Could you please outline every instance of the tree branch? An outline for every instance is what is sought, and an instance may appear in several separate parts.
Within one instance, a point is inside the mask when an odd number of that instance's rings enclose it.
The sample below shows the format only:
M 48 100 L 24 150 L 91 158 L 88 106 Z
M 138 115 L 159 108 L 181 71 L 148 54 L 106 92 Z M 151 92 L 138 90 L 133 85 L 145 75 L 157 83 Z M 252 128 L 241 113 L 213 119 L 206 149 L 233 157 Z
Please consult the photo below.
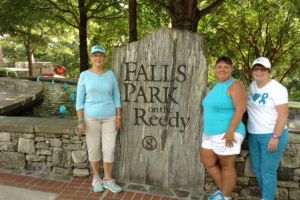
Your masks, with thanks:
M 221 28 L 219 30 L 223 31 L 228 38 L 229 40 L 230 41 L 235 45 L 243 61 L 241 64 L 243 65 L 243 67 L 247 71 L 247 76 L 245 76 L 247 84 L 248 82 L 248 85 L 251 81 L 251 74 L 248 73 L 250 71 L 249 68 L 250 70 L 249 64 L 247 66 L 247 63 L 249 63 L 249 58 L 248 57 L 244 55 L 243 50 L 242 51 L 240 43 L 237 42 L 235 38 L 233 38 L 232 34 L 226 31 L 225 29 Z M 244 66 L 243 64 L 243 63 L 245 64 Z
M 295 70 L 299 67 L 300 59 L 295 60 L 294 63 L 293 61 L 289 67 L 280 79 L 279 82 L 281 83 L 284 79 L 285 77 L 289 75 Z
M 75 13 L 69 9 L 64 9 L 56 3 L 51 0 L 47 0 L 53 7 L 64 14 L 66 13 L 70 13 L 73 17 L 77 23 L 78 25 L 79 23 L 79 21 L 77 17 L 76 13 Z M 68 24 L 74 27 L 74 25 L 68 20 L 62 16 L 59 16 L 60 19 L 61 19 Z M 57 16 L 58 18 L 58 15 L 56 15 Z
M 123 15 L 115 16 L 113 13 L 112 15 L 100 16 L 102 17 L 98 16 L 93 15 L 95 16 L 89 16 L 88 19 L 94 19 L 105 20 L 118 19 L 126 17 Z
M 89 0 L 86 5 L 86 9 L 87 7 L 88 9 L 97 1 L 95 0 Z
M 159 0 L 148 0 L 149 2 L 157 5 L 160 7 L 161 7 L 165 10 L 166 10 L 169 15 L 172 16 L 172 14 L 171 10 L 172 10 L 171 6 L 167 5 L 169 4 L 164 3 Z
M 245 64 L 246 63 L 246 59 L 247 60 L 243 53 L 243 52 L 239 44 L 235 39 L 231 37 L 233 35 L 231 34 L 224 29 L 222 28 L 219 29 L 224 32 L 226 34 L 230 41 L 232 41 L 235 45 L 240 53 Z
M 170 8 L 171 7 L 166 4 L 158 0 L 149 0 L 150 3 L 153 3 L 161 7 L 166 10 L 169 10 Z
M 269 31 L 269 23 L 266 24 L 266 28 L 265 32 L 266 36 L 264 46 L 263 48 L 262 55 L 265 55 L 266 52 L 268 47 L 268 42 L 270 38 L 271 41 L 271 35 Z
M 77 29 L 79 29 L 79 24 L 78 26 L 79 23 L 75 25 L 63 17 L 59 15 L 55 15 L 55 16 L 63 21 L 67 24 Z
M 103 7 L 101 7 L 100 3 L 96 8 L 87 10 L 92 14 L 89 15 L 93 16 L 91 15 L 96 15 L 98 13 L 104 12 L 105 10 L 118 4 L 111 4 L 107 6 Z
M 275 65 L 279 59 L 287 53 L 294 49 L 296 46 L 300 44 L 300 41 L 293 43 L 291 46 L 284 50 L 280 52 L 278 51 L 275 52 L 273 57 L 271 58 L 273 59 L 270 59 L 273 65 Z
M 198 9 L 196 14 L 196 18 L 200 20 L 201 19 L 206 16 L 206 15 L 210 13 L 221 5 L 225 0 L 216 0 L 216 1 L 207 7 L 201 10 Z
M 284 25 L 282 26 L 280 32 L 279 30 L 280 35 L 278 40 L 277 41 L 276 45 L 273 50 L 273 52 L 271 56 L 271 58 L 275 60 L 276 54 L 282 47 L 283 43 L 284 35 L 287 34 L 287 31 L 285 31 L 289 29 L 286 29 L 286 26 L 289 26 L 291 22 L 291 17 L 289 17 L 289 14 L 286 18 Z M 294 46 L 296 45 L 291 45 Z M 284 54 L 283 52 L 282 54 Z

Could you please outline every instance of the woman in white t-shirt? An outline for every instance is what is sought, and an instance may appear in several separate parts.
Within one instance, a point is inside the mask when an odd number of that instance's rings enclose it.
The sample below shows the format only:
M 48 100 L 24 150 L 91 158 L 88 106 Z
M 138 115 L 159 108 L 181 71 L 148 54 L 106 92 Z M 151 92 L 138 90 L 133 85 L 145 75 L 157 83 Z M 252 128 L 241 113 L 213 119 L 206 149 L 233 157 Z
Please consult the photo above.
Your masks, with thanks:
M 247 128 L 249 133 L 249 150 L 252 163 L 252 169 L 256 176 L 257 181 L 259 185 L 263 200 L 274 200 L 277 187 L 277 170 L 279 166 L 281 158 L 288 144 L 288 131 L 287 127 L 288 111 L 288 96 L 287 89 L 278 82 L 270 78 L 271 72 L 271 65 L 269 59 L 264 57 L 260 57 L 253 62 L 252 69 L 252 74 L 255 81 L 250 84 L 247 104 L 248 118 L 248 124 Z

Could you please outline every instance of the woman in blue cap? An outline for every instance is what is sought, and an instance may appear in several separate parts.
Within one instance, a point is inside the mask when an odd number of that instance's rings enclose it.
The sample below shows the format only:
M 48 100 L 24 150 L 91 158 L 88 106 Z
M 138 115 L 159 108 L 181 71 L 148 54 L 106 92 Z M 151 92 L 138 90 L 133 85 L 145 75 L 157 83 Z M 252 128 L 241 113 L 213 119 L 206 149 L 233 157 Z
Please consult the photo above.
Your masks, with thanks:
M 261 191 L 263 200 L 274 200 L 277 187 L 277 170 L 279 166 L 281 158 L 288 144 L 288 131 L 287 127 L 288 111 L 288 94 L 287 89 L 275 80 L 271 80 L 271 64 L 268 58 L 264 57 L 259 57 L 252 63 L 252 73 L 254 80 L 249 86 L 249 90 L 247 106 L 248 116 L 248 123 L 247 127 L 249 134 L 249 149 L 252 166 L 254 172 Z
M 93 179 L 92 184 L 94 192 L 102 192 L 105 188 L 115 193 L 122 191 L 121 187 L 117 185 L 112 177 L 114 154 L 116 143 L 117 130 L 120 129 L 121 123 L 121 108 L 120 93 L 117 80 L 114 73 L 110 70 L 105 70 L 103 67 L 106 60 L 106 50 L 102 46 L 96 45 L 91 48 L 91 54 L 92 68 L 81 73 L 80 76 L 77 87 L 76 107 L 78 119 L 78 127 L 81 134 L 85 132 L 89 159 L 93 173 Z M 104 176 L 101 180 L 99 172 L 101 159 L 103 159 Z M 101 150 L 103 154 L 103 158 L 101 155 Z

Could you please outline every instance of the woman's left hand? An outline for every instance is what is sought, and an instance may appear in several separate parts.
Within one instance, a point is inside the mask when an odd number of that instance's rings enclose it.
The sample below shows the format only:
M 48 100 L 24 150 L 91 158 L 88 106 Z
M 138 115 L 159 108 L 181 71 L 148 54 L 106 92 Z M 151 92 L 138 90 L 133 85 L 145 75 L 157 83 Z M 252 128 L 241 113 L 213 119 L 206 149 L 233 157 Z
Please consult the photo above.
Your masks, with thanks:
M 121 118 L 116 118 L 115 122 L 116 130 L 119 130 L 121 126 Z
M 277 139 L 271 138 L 268 144 L 268 149 L 270 152 L 274 152 L 277 151 L 279 140 L 280 139 Z

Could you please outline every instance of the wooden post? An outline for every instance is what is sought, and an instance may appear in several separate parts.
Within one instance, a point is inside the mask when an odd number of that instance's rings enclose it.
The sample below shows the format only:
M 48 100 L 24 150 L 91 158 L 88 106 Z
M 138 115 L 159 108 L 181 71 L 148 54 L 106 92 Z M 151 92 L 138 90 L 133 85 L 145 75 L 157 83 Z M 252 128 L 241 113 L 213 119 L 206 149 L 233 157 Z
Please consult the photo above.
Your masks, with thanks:
M 117 144 L 114 174 L 121 180 L 145 184 L 156 185 L 172 188 L 191 189 L 201 189 L 204 185 L 204 169 L 200 162 L 199 154 L 200 140 L 202 133 L 202 110 L 201 103 L 207 87 L 207 64 L 203 49 L 203 41 L 199 35 L 191 32 L 172 29 L 162 29 L 137 42 L 130 43 L 125 47 L 113 51 L 112 65 L 119 81 L 123 107 L 122 128 L 120 132 Z

